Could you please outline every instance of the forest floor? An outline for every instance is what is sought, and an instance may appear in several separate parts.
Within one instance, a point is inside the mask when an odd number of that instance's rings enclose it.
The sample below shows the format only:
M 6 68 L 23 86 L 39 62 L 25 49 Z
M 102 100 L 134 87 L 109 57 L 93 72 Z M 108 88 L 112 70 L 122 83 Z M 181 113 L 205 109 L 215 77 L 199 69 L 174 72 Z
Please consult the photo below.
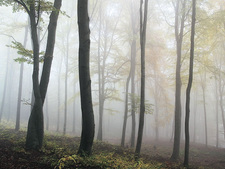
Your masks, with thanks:
M 24 147 L 26 132 L 22 131 L 16 132 L 13 130 L 0 125 L 0 169 L 47 169 L 56 168 L 54 169 L 63 168 L 84 168 L 88 169 L 109 168 L 147 168 L 182 168 L 183 156 L 183 144 L 181 147 L 181 159 L 176 162 L 169 161 L 172 149 L 172 143 L 164 142 L 159 142 L 157 144 L 145 144 L 142 147 L 141 157 L 140 161 L 136 162 L 133 157 L 134 155 L 134 150 L 129 148 L 121 148 L 120 146 L 101 142 L 94 142 L 93 149 L 93 156 L 82 158 L 76 155 L 75 155 L 78 149 L 80 139 L 77 137 L 64 136 L 55 134 L 45 134 L 44 143 L 43 147 L 41 151 L 25 151 Z M 206 168 L 225 169 L 225 149 L 217 149 L 214 147 L 206 147 L 203 145 L 195 144 L 191 144 L 190 153 L 190 168 Z

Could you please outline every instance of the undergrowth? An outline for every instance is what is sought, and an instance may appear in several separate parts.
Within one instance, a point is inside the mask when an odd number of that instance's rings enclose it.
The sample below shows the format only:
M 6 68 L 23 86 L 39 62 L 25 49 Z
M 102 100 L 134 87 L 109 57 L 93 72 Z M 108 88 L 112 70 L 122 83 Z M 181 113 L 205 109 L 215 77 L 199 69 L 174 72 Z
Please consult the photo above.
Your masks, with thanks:
M 16 132 L 11 126 L 7 126 L 0 124 L 0 169 L 2 164 L 10 169 L 10 167 L 6 165 L 11 165 L 11 168 L 20 168 L 51 169 L 67 169 L 74 168 L 97 169 L 141 169 L 182 168 L 182 160 L 175 162 L 169 161 L 170 145 L 160 145 L 157 149 L 150 145 L 144 145 L 140 161 L 134 161 L 134 149 L 124 148 L 119 146 L 97 141 L 94 141 L 92 155 L 88 157 L 80 157 L 77 153 L 79 147 L 80 139 L 79 137 L 65 136 L 59 133 L 45 132 L 45 135 L 42 149 L 38 152 L 30 151 L 25 151 L 26 128 L 24 128 L 20 131 Z M 212 148 L 205 149 L 200 146 L 190 148 L 190 155 L 192 162 L 196 162 L 194 167 L 193 164 L 191 168 L 200 168 L 203 166 L 208 166 L 205 168 L 224 168 L 225 163 L 223 158 L 220 158 L 224 155 L 224 149 L 216 149 Z M 211 161 L 211 163 L 207 163 L 207 161 Z M 29 167 L 34 166 L 36 167 Z
M 131 168 L 138 169 L 144 169 L 157 168 L 161 168 L 162 163 L 153 164 L 147 163 L 145 164 L 142 160 L 136 161 L 132 158 L 129 156 L 118 156 L 117 154 L 113 153 L 104 153 L 97 155 L 93 155 L 89 157 L 81 157 L 78 155 L 67 156 L 60 159 L 55 169 L 61 169 L 73 167 L 78 168 L 90 168 L 109 169 L 133 169 Z

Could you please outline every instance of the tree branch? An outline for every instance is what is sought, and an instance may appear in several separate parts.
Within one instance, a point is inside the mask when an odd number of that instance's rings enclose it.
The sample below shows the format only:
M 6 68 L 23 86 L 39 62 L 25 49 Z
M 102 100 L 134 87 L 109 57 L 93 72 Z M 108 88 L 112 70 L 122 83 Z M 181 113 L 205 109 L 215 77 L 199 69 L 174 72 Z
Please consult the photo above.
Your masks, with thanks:
M 30 11 L 26 5 L 23 0 L 18 1 L 20 0 L 13 0 L 16 2 L 22 6 L 23 6 L 26 11 L 28 14 L 29 15 L 30 15 Z
M 40 16 L 40 8 L 41 4 L 40 6 L 40 0 L 39 0 L 38 5 L 38 13 L 36 25 L 37 26 L 39 22 Z

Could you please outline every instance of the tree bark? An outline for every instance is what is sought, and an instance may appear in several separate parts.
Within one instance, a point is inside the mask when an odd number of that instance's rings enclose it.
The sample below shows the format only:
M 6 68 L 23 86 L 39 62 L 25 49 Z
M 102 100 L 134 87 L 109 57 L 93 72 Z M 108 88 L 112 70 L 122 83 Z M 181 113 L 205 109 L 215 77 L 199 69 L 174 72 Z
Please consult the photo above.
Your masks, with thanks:
M 125 145 L 125 141 L 126 129 L 128 114 L 128 99 L 129 85 L 131 74 L 131 69 L 128 78 L 127 76 L 126 86 L 125 101 L 125 106 L 124 115 L 123 128 L 122 133 L 121 146 L 124 147 Z
M 48 32 L 47 45 L 45 53 L 43 69 L 40 84 L 39 83 L 39 44 L 37 31 L 36 10 L 35 3 L 30 3 L 30 8 L 28 12 L 30 19 L 33 48 L 34 61 L 33 66 L 33 88 L 35 99 L 34 107 L 33 108 L 29 119 L 28 126 L 26 141 L 26 148 L 29 149 L 40 149 L 42 146 L 43 142 L 44 130 L 43 107 L 49 81 L 51 66 L 52 61 L 55 42 L 56 29 L 59 12 L 61 5 L 62 0 L 55 0 L 54 2 L 54 6 L 55 10 L 51 12 L 50 19 L 48 27 Z
M 76 127 L 76 83 L 74 83 L 73 93 L 74 97 L 73 106 L 73 120 L 72 131 L 75 135 Z
M 140 108 L 140 112 L 139 125 L 137 143 L 135 153 L 135 158 L 136 160 L 139 159 L 140 155 L 142 141 L 144 124 L 145 105 L 145 53 L 146 35 L 147 20 L 148 4 L 148 0 L 145 0 L 144 3 L 144 19 L 142 19 L 142 10 L 143 0 L 141 0 L 140 7 L 140 35 L 141 53 L 141 93 Z
M 59 132 L 60 120 L 60 113 L 61 99 L 60 100 L 61 96 L 61 93 L 60 95 L 61 89 L 60 91 L 61 85 L 60 86 L 61 82 L 60 84 L 61 80 L 61 77 L 60 79 L 62 65 L 62 61 L 61 59 L 59 68 L 58 72 L 59 70 L 58 75 L 58 80 L 57 78 L 58 84 L 58 99 L 57 97 L 58 101 L 58 105 L 57 108 L 58 106 L 57 115 L 57 132 Z
M 196 128 L 197 130 L 196 126 L 196 122 L 197 108 L 197 91 L 195 92 L 195 96 L 194 109 L 194 135 L 193 140 L 195 144 L 196 141 Z
M 175 128 L 174 137 L 173 152 L 171 158 L 171 160 L 177 160 L 179 157 L 180 149 L 180 145 L 181 125 L 181 87 L 182 85 L 180 71 L 181 73 L 181 64 L 182 48 L 183 36 L 184 26 L 185 16 L 186 0 L 183 1 L 183 3 L 182 8 L 183 12 L 180 23 L 180 31 L 179 28 L 179 18 L 180 4 L 180 0 L 177 0 L 176 4 L 175 13 L 175 29 L 176 47 L 177 57 L 176 72 L 176 76 L 175 103 Z
M 219 106 L 218 108 L 219 104 L 218 98 L 219 98 L 218 92 L 218 88 L 216 78 L 215 79 L 215 92 L 216 106 L 216 148 L 220 147 L 219 146 L 219 117 L 218 119 L 219 115 Z
M 48 104 L 48 95 L 46 95 L 45 107 L 46 111 L 45 114 L 46 114 L 45 118 L 46 116 L 46 129 L 48 132 L 49 128 L 49 117 Z
M 223 126 L 224 132 L 224 140 L 225 138 L 225 120 L 224 115 L 223 100 L 223 96 L 224 86 L 222 86 L 221 72 L 220 74 L 219 72 L 219 92 L 220 98 L 219 96 L 220 99 L 219 104 L 220 102 L 220 106 L 222 117 Z
M 33 109 L 32 109 L 28 124 L 28 127 L 26 141 L 26 149 L 37 149 L 37 150 L 41 148 L 43 143 L 44 128 L 43 124 L 43 103 L 41 97 L 39 85 L 39 45 L 37 33 L 36 14 L 35 7 L 34 3 L 30 3 L 30 10 L 29 17 L 30 15 L 31 34 L 33 45 L 33 55 L 34 59 L 33 64 L 33 73 L 32 77 L 33 81 L 33 90 L 35 98 L 35 101 Z
M 64 113 L 64 124 L 63 133 L 65 136 L 66 132 L 67 116 L 67 105 L 68 95 L 67 91 L 68 85 L 68 66 L 69 50 L 69 42 L 70 28 L 69 29 L 67 33 L 66 42 L 67 40 L 66 47 L 66 53 L 65 64 L 66 68 L 65 75 L 65 98 Z
M 102 116 L 103 112 L 101 111 L 103 111 L 102 104 L 102 84 L 101 80 L 102 82 L 101 73 L 101 50 L 100 52 L 101 44 L 101 35 L 102 23 L 102 19 L 101 15 L 102 11 L 101 6 L 102 2 L 100 2 L 99 15 L 99 24 L 98 41 L 98 87 L 99 93 L 98 91 L 99 95 L 99 123 L 98 134 L 97 138 L 98 140 L 102 140 Z
M 1 122 L 3 114 L 4 106 L 5 106 L 6 92 L 8 84 L 9 70 L 9 66 L 10 52 L 10 48 L 8 48 L 7 57 L 7 63 L 5 76 L 4 85 L 2 99 L 0 113 L 0 122 Z
M 136 1 L 132 0 L 130 4 L 131 4 L 131 8 L 130 6 L 131 12 L 131 16 L 132 34 L 131 51 L 131 97 L 131 115 L 132 119 L 131 128 L 131 147 L 134 147 L 135 145 L 136 126 L 136 120 L 135 113 L 136 115 L 135 102 L 135 97 L 134 99 L 135 93 L 135 79 L 136 61 L 136 49 L 137 51 L 136 42 L 137 44 L 136 39 L 138 31 L 138 16 L 139 18 L 138 11 L 138 4 Z
M 205 71 L 204 78 L 203 80 L 202 78 L 202 84 L 201 88 L 202 86 L 203 98 L 203 103 L 204 113 L 204 117 L 205 131 L 205 140 L 206 148 L 208 145 L 208 139 L 207 132 L 208 134 L 207 129 L 207 117 L 206 106 L 206 102 L 205 97 L 206 99 L 205 94 L 205 84 L 203 83 L 206 83 L 206 73 Z
M 194 44 L 195 29 L 196 5 L 196 0 L 192 0 L 192 18 L 191 35 L 191 41 L 190 58 L 189 73 L 189 77 L 188 84 L 186 92 L 186 109 L 185 126 L 185 148 L 184 165 L 186 167 L 188 167 L 189 163 L 189 144 L 190 140 L 189 135 L 189 127 L 190 109 L 190 96 L 192 84 L 193 78 L 193 72 L 194 56 L 194 52 L 195 42 Z
M 135 100 L 135 75 L 136 59 L 136 39 L 134 39 L 134 37 L 133 38 L 131 49 L 131 97 L 132 95 L 131 100 L 132 98 L 131 103 L 131 112 L 132 122 L 131 139 L 131 147 L 134 147 L 135 143 L 136 124 L 135 113 L 136 113 L 135 108 L 135 103 L 136 105 Z M 133 32 L 133 36 L 134 36 L 135 36 L 134 31 Z
M 79 147 L 78 154 L 83 155 L 90 155 L 92 151 L 92 148 L 94 136 L 94 130 L 95 126 L 94 121 L 94 116 L 92 104 L 91 85 L 90 72 L 89 68 L 90 52 L 90 33 L 89 26 L 88 5 L 88 0 L 78 0 L 78 17 L 79 39 L 79 75 L 81 104 L 82 114 L 82 129 L 80 145 Z
M 154 83 L 155 87 L 154 95 L 155 105 L 155 141 L 156 145 L 159 139 L 159 125 L 158 127 L 159 123 L 159 112 L 158 99 L 159 101 L 158 96 L 159 92 L 158 88 L 157 84 L 158 86 L 157 81 L 156 71 L 154 68 L 154 75 L 155 85 Z

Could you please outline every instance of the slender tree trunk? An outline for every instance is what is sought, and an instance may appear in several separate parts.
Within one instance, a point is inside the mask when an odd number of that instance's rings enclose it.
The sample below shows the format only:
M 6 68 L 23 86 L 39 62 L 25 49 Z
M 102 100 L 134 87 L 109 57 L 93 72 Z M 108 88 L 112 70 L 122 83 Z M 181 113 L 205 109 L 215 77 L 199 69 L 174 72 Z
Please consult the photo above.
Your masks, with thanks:
M 220 73 L 219 76 L 219 95 L 220 97 L 219 98 L 220 102 L 219 100 L 220 106 L 222 117 L 223 126 L 224 130 L 224 140 L 225 138 L 225 122 L 224 115 L 223 100 L 223 93 L 224 89 L 223 91 L 224 87 L 223 85 L 222 87 L 222 81 Z
M 85 155 L 89 155 L 91 154 L 94 136 L 95 125 L 94 122 L 94 116 L 92 104 L 91 86 L 90 71 L 89 69 L 90 41 L 89 18 L 88 13 L 88 0 L 78 0 L 78 17 L 79 39 L 79 69 L 80 91 L 81 102 L 82 116 L 82 129 L 80 145 L 78 152 L 78 154 Z
M 6 92 L 8 84 L 9 70 L 9 66 L 10 52 L 10 48 L 8 48 L 7 55 L 7 61 L 6 70 L 4 84 L 3 93 L 1 105 L 0 114 L 0 122 L 1 122 L 3 114 L 3 112 L 5 104 Z
M 139 159 L 140 155 L 142 141 L 144 124 L 145 105 L 145 53 L 146 35 L 147 20 L 148 4 L 148 0 L 145 0 L 144 3 L 144 19 L 142 19 L 142 10 L 143 0 L 141 0 L 140 7 L 140 35 L 141 53 L 141 93 L 140 110 L 140 114 L 139 125 L 137 143 L 135 153 L 135 158 L 136 160 Z
M 132 119 L 131 128 L 131 147 L 134 147 L 135 145 L 136 126 L 136 120 L 135 113 L 136 115 L 135 102 L 135 97 L 134 99 L 135 93 L 135 78 L 136 60 L 136 55 L 137 49 L 136 45 L 137 45 L 136 39 L 138 31 L 138 17 L 137 19 L 138 13 L 138 3 L 134 3 L 136 2 L 132 0 L 131 3 L 131 17 L 132 31 L 132 35 L 131 52 L 131 97 L 131 115 Z
M 103 97 L 102 94 L 99 98 L 99 102 L 100 100 L 99 105 L 99 125 L 97 139 L 98 140 L 102 141 L 103 137 L 103 114 L 104 104 Z
M 158 90 L 157 81 L 156 71 L 154 68 L 154 72 L 155 86 L 154 96 L 155 104 L 155 143 L 157 143 L 159 139 L 159 130 L 158 123 L 159 119 L 158 115 L 159 117 L 158 112 L 159 114 L 158 107 L 158 94 L 159 94 Z
M 127 76 L 126 86 L 125 101 L 125 108 L 124 115 L 123 128 L 122 133 L 121 146 L 124 147 L 125 145 L 125 141 L 126 129 L 128 114 L 128 99 L 129 85 L 131 74 L 131 69 L 128 78 Z
M 133 39 L 131 49 L 131 97 L 132 95 L 131 100 L 132 98 L 131 103 L 131 112 L 132 122 L 131 139 L 131 147 L 134 147 L 135 143 L 136 124 L 135 115 L 136 111 L 135 110 L 135 103 L 136 105 L 135 100 L 135 68 L 136 62 L 135 64 L 136 60 L 136 39 Z M 134 37 L 134 32 L 133 35 Z
M 182 2 L 179 0 L 176 1 L 175 16 L 175 32 L 177 56 L 176 72 L 176 76 L 175 103 L 175 128 L 174 137 L 173 152 L 171 158 L 171 160 L 177 160 L 179 157 L 180 149 L 180 145 L 181 125 L 181 87 L 182 85 L 180 71 L 181 73 L 181 64 L 182 48 L 183 36 L 184 26 L 185 16 L 186 0 L 182 1 Z M 184 2 L 183 3 L 182 8 L 182 14 L 181 20 L 179 23 L 179 19 L 180 3 Z M 179 27 L 180 27 L 180 31 L 179 32 Z M 180 23 L 180 26 L 178 24 Z
M 59 71 L 58 74 L 59 72 L 58 77 L 58 99 L 57 97 L 58 101 L 58 105 L 57 118 L 57 132 L 59 132 L 60 120 L 60 113 L 61 99 L 60 100 L 61 96 L 61 93 L 60 95 L 61 89 L 60 91 L 61 85 L 61 76 L 59 75 L 61 75 L 62 61 L 60 61 Z
M 46 100 L 45 105 L 46 103 L 45 107 L 46 111 L 45 115 L 46 113 L 46 129 L 48 132 L 49 128 L 49 118 L 48 105 L 48 95 L 46 95 Z
M 73 127 L 72 125 L 73 129 L 72 127 L 72 132 L 75 133 L 76 127 L 75 123 L 76 125 L 76 82 L 74 85 L 73 92 L 74 96 L 73 109 Z
M 174 137 L 175 127 L 175 116 L 174 116 L 172 124 L 172 131 L 170 141 L 171 143 Z
M 192 18 L 191 35 L 191 41 L 190 58 L 189 74 L 188 87 L 187 85 L 186 96 L 186 108 L 185 125 L 185 149 L 184 166 L 187 167 L 188 167 L 189 163 L 189 144 L 190 140 L 189 135 L 189 127 L 190 109 L 190 96 L 192 84 L 193 78 L 193 74 L 194 50 L 195 45 L 194 43 L 195 29 L 196 5 L 196 0 L 192 0 Z
M 67 100 L 68 96 L 67 98 L 68 94 L 67 92 L 68 84 L 68 66 L 69 50 L 69 42 L 70 28 L 69 31 L 67 33 L 67 39 L 66 39 L 67 41 L 66 46 L 67 44 L 66 49 L 66 54 L 65 63 L 66 67 L 65 76 L 65 100 L 64 115 L 64 124 L 63 133 L 65 136 L 66 132 L 67 116 L 67 102 L 68 102 Z
M 216 148 L 220 147 L 219 146 L 219 117 L 218 119 L 219 115 L 219 111 L 218 109 L 219 103 L 218 99 L 219 97 L 218 92 L 218 88 L 216 78 L 215 79 L 215 92 L 216 106 Z
M 16 122 L 15 130 L 18 131 L 19 131 L 20 127 L 20 114 L 21 104 L 22 88 L 23 77 L 24 63 L 22 62 L 20 66 L 20 72 L 19 85 L 18 94 L 17 107 Z M 24 45 L 24 49 L 26 47 L 28 32 L 28 24 L 25 28 L 25 33 L 23 47 Z
M 194 109 L 194 135 L 193 140 L 195 144 L 196 140 L 196 129 L 197 129 L 196 125 L 196 121 L 197 109 L 197 99 L 198 101 L 197 96 L 197 90 L 195 93 Z
M 101 82 L 102 83 L 98 86 L 100 87 L 99 90 L 100 91 L 99 96 L 99 127 L 98 131 L 97 140 L 98 140 L 102 141 L 103 137 L 103 115 L 104 111 L 105 95 L 105 70 L 106 66 L 107 52 L 108 41 L 107 37 L 107 33 L 108 31 L 106 26 L 104 37 L 104 51 L 102 61 L 102 66 L 100 66 L 99 71 L 100 69 L 99 76 L 100 74 L 99 82 Z M 99 61 L 101 61 L 100 56 L 99 54 Z M 100 41 L 99 44 L 100 46 Z
M 14 64 L 11 64 L 9 70 L 10 70 L 9 73 L 9 78 L 7 83 L 8 83 L 6 91 L 7 95 L 7 97 L 6 97 L 8 101 L 8 103 L 9 103 L 7 107 L 8 107 L 7 111 L 6 115 L 7 113 L 7 122 L 8 122 L 10 121 L 12 112 L 11 113 L 12 107 L 11 102 L 12 94 L 12 90 L 9 90 L 13 88 L 13 80 L 12 76 L 14 72 L 13 65 Z
M 204 117 L 205 131 L 205 142 L 206 146 L 208 146 L 208 142 L 207 129 L 207 118 L 206 107 L 205 92 L 205 88 L 204 84 L 202 84 L 203 99 L 203 103 L 204 113 Z M 206 83 L 205 82 L 206 78 L 205 77 L 204 82 L 201 83 Z

